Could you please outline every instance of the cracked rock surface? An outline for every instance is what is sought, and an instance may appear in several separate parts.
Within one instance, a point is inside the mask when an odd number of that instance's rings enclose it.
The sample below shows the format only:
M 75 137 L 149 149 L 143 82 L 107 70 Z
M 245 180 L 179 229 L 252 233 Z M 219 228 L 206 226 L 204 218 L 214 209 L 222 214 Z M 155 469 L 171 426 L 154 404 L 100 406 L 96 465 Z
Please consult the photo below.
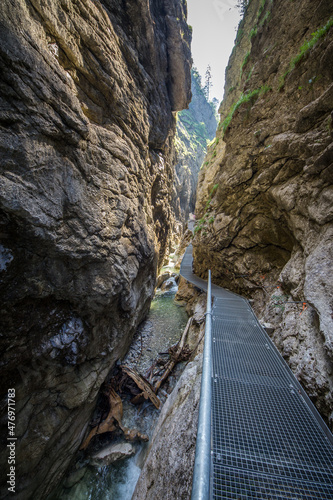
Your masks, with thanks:
M 96 401 L 97 392 L 114 362 L 125 353 L 137 326 L 147 313 L 154 290 L 156 271 L 168 249 L 174 218 L 170 204 L 173 183 L 172 142 L 174 131 L 174 112 L 187 106 L 190 98 L 190 34 L 186 22 L 186 3 L 182 0 L 145 1 L 37 0 L 5 0 L 1 2 L 0 37 L 0 147 L 1 151 L 0 202 L 1 371 L 3 407 L 8 387 L 16 388 L 17 484 L 16 499 L 46 498 L 59 482 L 80 444 Z M 3 483 L 7 470 L 2 467 Z M 1 459 L 7 462 L 6 449 Z
M 333 425 L 333 383 L 332 372 L 333 350 L 333 280 L 332 267 L 333 219 L 332 206 L 333 185 L 332 113 L 333 91 L 333 28 L 326 29 L 332 14 L 328 3 L 305 0 L 296 3 L 285 0 L 261 2 L 252 0 L 239 31 L 226 74 L 225 96 L 220 109 L 221 121 L 217 144 L 211 148 L 207 158 L 209 164 L 200 172 L 196 209 L 201 226 L 194 241 L 195 272 L 204 277 L 211 267 L 215 283 L 254 299 L 257 314 L 274 328 L 273 338 L 324 417 Z M 321 31 L 316 41 L 302 56 L 301 47 Z

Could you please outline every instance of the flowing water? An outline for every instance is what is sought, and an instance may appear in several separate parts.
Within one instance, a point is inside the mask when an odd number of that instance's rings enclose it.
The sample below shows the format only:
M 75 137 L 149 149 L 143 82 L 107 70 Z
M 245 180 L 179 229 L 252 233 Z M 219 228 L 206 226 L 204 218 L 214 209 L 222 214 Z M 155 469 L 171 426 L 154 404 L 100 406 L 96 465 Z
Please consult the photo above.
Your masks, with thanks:
M 183 307 L 177 306 L 174 301 L 177 288 L 174 278 L 170 278 L 169 283 L 170 288 L 165 291 L 158 290 L 152 302 L 148 318 L 139 328 L 131 347 L 123 362 L 135 367 L 140 373 L 144 374 L 158 355 L 163 356 L 170 346 L 178 341 L 187 323 L 187 315 Z M 79 480 L 70 488 L 63 488 L 60 496 L 61 500 L 130 500 L 134 491 L 149 443 L 134 443 L 135 455 L 107 466 L 97 467 L 80 464 L 77 473 Z M 133 406 L 126 399 L 123 403 L 124 413 L 122 424 L 130 429 L 135 428 L 151 437 L 160 411 L 155 409 L 151 403 L 145 403 L 140 407 Z

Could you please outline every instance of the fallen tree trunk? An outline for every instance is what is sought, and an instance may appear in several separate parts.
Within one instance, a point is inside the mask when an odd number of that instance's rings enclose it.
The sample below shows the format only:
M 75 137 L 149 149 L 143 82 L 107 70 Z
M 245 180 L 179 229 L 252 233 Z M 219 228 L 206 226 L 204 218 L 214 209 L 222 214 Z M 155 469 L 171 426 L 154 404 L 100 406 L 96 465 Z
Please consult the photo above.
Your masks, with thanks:
M 160 407 L 160 400 L 156 395 L 154 389 L 151 385 L 145 378 L 132 368 L 128 366 L 121 366 L 122 371 L 126 373 L 137 385 L 143 392 L 135 397 L 133 401 L 135 405 L 136 399 L 138 400 L 143 396 L 146 400 L 148 397 L 157 409 Z
M 109 399 L 110 409 L 107 417 L 98 425 L 93 428 L 83 443 L 80 448 L 81 450 L 87 448 L 91 440 L 94 436 L 102 433 L 115 431 L 117 428 L 116 423 L 120 423 L 123 415 L 123 407 L 121 399 L 119 395 L 111 388 L 109 394 Z
M 181 359 L 180 358 L 185 355 L 183 354 L 186 337 L 193 320 L 192 316 L 188 321 L 188 322 L 180 340 L 176 346 L 175 351 L 171 348 L 169 350 L 171 358 L 166 365 L 166 370 L 163 374 L 161 378 L 155 383 L 154 388 L 154 392 L 157 394 L 158 391 L 163 382 L 167 379 L 174 367 Z M 186 358 L 192 353 L 187 348 L 185 358 Z
M 169 376 L 177 363 L 188 359 L 192 352 L 186 343 L 186 338 L 193 320 L 192 316 L 188 321 L 186 326 L 178 343 L 170 347 L 168 351 L 171 359 L 165 363 L 164 372 L 160 378 L 155 382 L 154 386 L 144 377 L 133 368 L 129 366 L 123 365 L 120 368 L 125 376 L 127 375 L 142 392 L 134 395 L 136 396 L 131 400 L 133 404 L 139 403 L 143 399 L 149 399 L 154 405 L 158 409 L 161 403 L 159 398 L 157 397 L 157 393 L 161 386 Z M 120 429 L 124 434 L 126 440 L 133 440 L 137 439 L 147 441 L 148 437 L 135 430 L 128 429 L 122 426 L 123 407 L 121 398 L 111 386 L 107 393 L 110 409 L 106 418 L 99 424 L 92 429 L 83 443 L 80 448 L 82 450 L 86 449 L 94 436 L 108 432 L 112 432 Z M 156 360 L 148 371 L 152 380 L 154 369 L 159 362 L 161 365 L 161 360 Z M 120 382 L 120 386 L 123 384 L 124 375 Z
M 150 439 L 145 434 L 141 434 L 140 432 L 134 429 L 128 429 L 122 425 L 123 408 L 122 401 L 119 395 L 115 392 L 113 388 L 110 388 L 109 393 L 109 397 L 110 409 L 107 417 L 98 425 L 93 428 L 88 435 L 81 446 L 79 450 L 85 450 L 88 446 L 94 436 L 108 432 L 112 432 L 119 429 L 123 432 L 125 439 L 130 441 L 137 440 L 147 441 Z

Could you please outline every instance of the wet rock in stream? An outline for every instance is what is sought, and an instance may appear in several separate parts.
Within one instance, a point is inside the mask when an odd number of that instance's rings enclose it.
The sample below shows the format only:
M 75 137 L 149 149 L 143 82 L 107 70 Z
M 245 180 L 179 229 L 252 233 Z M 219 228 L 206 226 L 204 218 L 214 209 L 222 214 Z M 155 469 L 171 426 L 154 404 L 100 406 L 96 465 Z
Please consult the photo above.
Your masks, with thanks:
M 168 271 L 167 271 L 158 276 L 156 283 L 156 288 L 159 289 L 163 283 L 171 277 L 171 273 Z
M 96 453 L 92 456 L 90 461 L 91 465 L 98 467 L 108 465 L 122 459 L 127 458 L 133 455 L 136 451 L 133 445 L 129 443 L 123 442 L 113 443 L 107 446 Z

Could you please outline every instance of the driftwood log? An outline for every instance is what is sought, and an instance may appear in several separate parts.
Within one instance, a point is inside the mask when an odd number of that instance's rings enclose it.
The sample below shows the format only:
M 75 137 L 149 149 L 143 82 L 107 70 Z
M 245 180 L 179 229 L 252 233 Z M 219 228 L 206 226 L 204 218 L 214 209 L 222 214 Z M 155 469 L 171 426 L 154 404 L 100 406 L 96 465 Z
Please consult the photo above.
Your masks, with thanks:
M 189 347 L 186 343 L 186 338 L 193 320 L 192 316 L 188 322 L 178 343 L 170 347 L 168 351 L 170 358 L 167 362 L 161 359 L 155 360 L 148 372 L 149 381 L 133 368 L 129 366 L 123 365 L 120 367 L 124 375 L 122 377 L 118 385 L 120 390 L 125 381 L 124 376 L 130 378 L 141 392 L 137 392 L 131 402 L 135 404 L 141 402 L 143 398 L 152 402 L 157 409 L 159 408 L 161 403 L 157 395 L 161 386 L 169 376 L 177 363 L 188 359 L 192 353 Z M 114 388 L 110 387 L 107 394 L 109 402 L 109 411 L 107 417 L 99 424 L 92 429 L 80 448 L 82 450 L 86 449 L 94 436 L 108 432 L 112 432 L 120 429 L 127 440 L 139 440 L 148 441 L 149 437 L 135 430 L 126 429 L 122 424 L 123 408 L 122 401 L 119 395 L 115 392 Z M 149 382 L 153 380 L 154 369 L 159 366 L 157 374 L 161 374 L 161 365 L 163 373 L 153 385 Z
M 123 408 L 122 401 L 119 395 L 115 392 L 113 388 L 110 388 L 109 394 L 109 398 L 110 410 L 107 417 L 98 425 L 93 428 L 81 446 L 79 450 L 85 450 L 94 436 L 108 432 L 113 432 L 119 428 L 124 434 L 125 439 L 130 441 L 137 440 L 147 441 L 149 440 L 148 436 L 142 434 L 138 431 L 133 429 L 133 430 L 127 428 L 122 425 Z
M 154 385 L 154 392 L 157 394 L 158 391 L 163 382 L 167 379 L 176 364 L 180 361 L 188 358 L 191 354 L 191 352 L 185 344 L 186 339 L 188 332 L 193 320 L 192 316 L 188 321 L 188 322 L 180 340 L 176 346 L 169 349 L 170 359 L 165 366 L 166 370 L 160 378 Z
M 155 395 L 154 389 L 148 381 L 144 377 L 131 367 L 123 365 L 121 367 L 122 371 L 126 373 L 137 385 L 142 391 L 142 393 L 137 395 L 132 401 L 135 405 L 135 399 L 139 400 L 143 396 L 146 400 L 148 397 L 157 409 L 160 407 L 160 402 L 159 398 Z

